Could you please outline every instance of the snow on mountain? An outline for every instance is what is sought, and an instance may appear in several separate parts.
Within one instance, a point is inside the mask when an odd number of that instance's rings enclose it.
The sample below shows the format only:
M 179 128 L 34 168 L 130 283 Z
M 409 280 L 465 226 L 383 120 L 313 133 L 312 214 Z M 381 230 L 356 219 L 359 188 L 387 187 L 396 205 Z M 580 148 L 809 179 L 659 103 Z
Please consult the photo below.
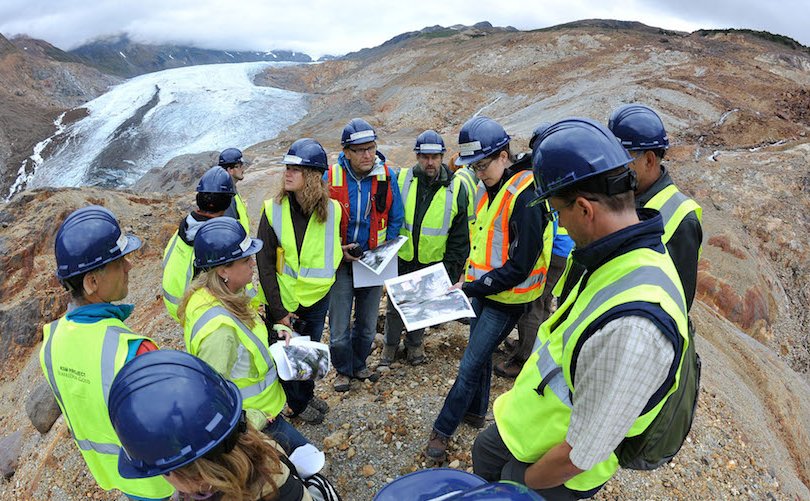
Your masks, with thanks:
M 258 62 L 193 66 L 146 74 L 124 82 L 84 106 L 89 111 L 88 116 L 68 126 L 44 160 L 40 162 L 33 174 L 29 173 L 27 187 L 96 185 L 112 187 L 129 186 L 152 167 L 165 165 L 171 158 L 183 154 L 234 147 L 243 148 L 274 137 L 281 131 L 302 118 L 307 113 L 305 94 L 254 85 L 252 78 L 266 67 L 291 63 Z

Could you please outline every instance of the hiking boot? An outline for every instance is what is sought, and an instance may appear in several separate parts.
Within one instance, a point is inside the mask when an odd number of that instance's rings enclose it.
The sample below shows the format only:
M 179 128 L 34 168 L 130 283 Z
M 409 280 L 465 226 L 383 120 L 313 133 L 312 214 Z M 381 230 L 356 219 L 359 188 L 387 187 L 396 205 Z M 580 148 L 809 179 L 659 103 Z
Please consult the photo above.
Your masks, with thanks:
M 324 415 L 310 403 L 306 407 L 303 411 L 296 415 L 295 417 L 307 423 L 314 424 L 318 424 L 322 423 L 324 419 Z
M 414 348 L 408 347 L 407 350 L 407 360 L 410 365 L 414 366 L 419 365 L 425 362 L 425 356 L 424 345 L 420 345 Z
M 493 370 L 495 374 L 501 377 L 515 379 L 522 369 L 525 362 L 522 362 L 514 358 L 510 358 L 495 365 Z
M 338 374 L 335 379 L 333 387 L 336 392 L 345 392 L 349 391 L 351 382 L 350 377 L 343 374 Z
M 435 431 L 432 431 L 424 453 L 425 457 L 437 464 L 443 463 L 446 459 L 446 452 L 449 439 L 439 434 Z
M 330 408 L 327 402 L 319 397 L 313 396 L 309 403 L 308 402 L 308 407 L 313 407 L 317 410 L 322 414 L 326 414 Z
M 485 416 L 481 416 L 468 412 L 463 415 L 462 422 L 465 423 L 474 428 L 479 429 L 484 428 L 486 420 Z
M 390 366 L 394 361 L 396 357 L 398 349 L 398 345 L 394 345 L 390 346 L 386 344 L 383 348 L 380 360 L 377 366 Z
M 363 381 L 368 380 L 373 383 L 379 380 L 380 374 L 376 372 L 372 372 L 370 369 L 366 368 L 354 374 L 354 378 L 358 379 Z

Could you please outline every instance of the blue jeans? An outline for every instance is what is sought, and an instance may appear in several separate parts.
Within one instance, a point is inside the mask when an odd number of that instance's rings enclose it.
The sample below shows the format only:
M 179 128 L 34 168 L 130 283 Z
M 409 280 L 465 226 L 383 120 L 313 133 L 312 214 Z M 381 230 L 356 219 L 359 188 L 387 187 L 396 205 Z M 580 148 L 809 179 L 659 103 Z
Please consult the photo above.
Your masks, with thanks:
M 344 263 L 337 269 L 336 280 L 331 289 L 329 310 L 330 348 L 332 363 L 338 373 L 350 377 L 366 369 L 366 360 L 370 353 L 376 330 L 376 326 L 382 293 L 382 286 L 354 288 L 350 264 Z M 354 322 L 350 327 L 353 302 L 354 304 Z
M 276 418 L 263 429 L 262 432 L 274 439 L 284 450 L 288 456 L 298 447 L 305 445 L 310 442 L 306 438 L 279 414 Z
M 485 416 L 488 408 L 492 368 L 492 355 L 497 346 L 504 340 L 515 326 L 521 314 L 511 314 L 483 304 L 478 298 L 471 298 L 471 304 L 477 317 L 470 321 L 470 338 L 459 365 L 458 375 L 446 398 L 443 406 L 432 428 L 439 434 L 448 438 L 452 436 L 465 414 L 469 413 L 478 416 Z
M 299 328 L 298 334 L 305 336 L 309 336 L 312 341 L 320 342 L 322 335 L 326 316 L 330 301 L 328 292 L 327 295 L 309 307 L 300 306 L 295 313 L 302 322 L 303 328 Z M 282 381 L 281 383 L 287 397 L 287 404 L 295 415 L 301 412 L 307 407 L 314 394 L 315 381 Z

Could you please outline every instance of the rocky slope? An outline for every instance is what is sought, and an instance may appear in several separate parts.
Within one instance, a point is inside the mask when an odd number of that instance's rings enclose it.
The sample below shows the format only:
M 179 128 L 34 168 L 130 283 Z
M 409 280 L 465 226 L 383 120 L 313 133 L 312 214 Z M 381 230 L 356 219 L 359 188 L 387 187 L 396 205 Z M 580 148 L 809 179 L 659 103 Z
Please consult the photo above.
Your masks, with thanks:
M 704 369 L 699 411 L 689 440 L 672 464 L 650 473 L 623 471 L 599 494 L 599 499 L 810 499 L 810 335 L 808 329 L 810 210 L 810 56 L 804 47 L 792 47 L 756 34 L 709 32 L 682 34 L 613 22 L 594 21 L 530 33 L 498 32 L 454 33 L 447 37 L 411 36 L 365 57 L 274 71 L 263 76 L 268 83 L 312 93 L 310 114 L 281 137 L 246 150 L 251 166 L 240 187 L 254 221 L 280 170 L 276 163 L 291 141 L 306 134 L 320 139 L 335 158 L 341 127 L 352 116 L 365 116 L 379 129 L 381 148 L 396 166 L 411 164 L 413 138 L 427 126 L 441 131 L 452 150 L 459 125 L 478 110 L 501 121 L 522 149 L 534 124 L 576 114 L 603 119 L 616 104 L 633 100 L 648 103 L 661 111 L 673 143 L 667 162 L 677 183 L 703 206 L 705 233 L 697 297 L 693 312 Z M 169 347 L 180 347 L 182 334 L 165 313 L 159 294 L 161 249 L 192 202 L 193 175 L 166 180 L 187 187 L 185 195 L 149 195 L 161 183 L 145 185 L 135 194 L 86 189 L 27 192 L 0 209 L 0 370 L 0 438 L 21 431 L 18 473 L 0 485 L 1 499 L 111 499 L 92 484 L 61 420 L 43 436 L 29 424 L 22 405 L 41 377 L 36 356 L 43 323 L 62 314 L 67 301 L 53 278 L 52 244 L 56 227 L 69 211 L 88 202 L 104 203 L 147 242 L 131 275 L 130 300 L 138 305 L 131 325 Z M 346 396 L 331 392 L 331 375 L 316 390 L 333 406 L 325 425 L 301 429 L 328 453 L 330 474 L 347 499 L 367 500 L 389 479 L 424 466 L 419 452 L 450 385 L 466 341 L 465 328 L 452 324 L 432 330 L 427 340 L 428 366 L 394 366 L 376 385 L 358 385 Z M 462 426 L 451 444 L 450 467 L 468 469 L 475 430 Z M 493 398 L 509 388 L 511 382 L 494 378 Z
M 286 50 L 277 50 L 260 52 L 250 51 L 215 50 L 179 45 L 159 45 L 138 43 L 131 40 L 126 34 L 97 40 L 71 50 L 70 54 L 84 62 L 106 73 L 126 78 L 157 71 L 173 68 L 203 64 L 268 61 L 312 62 L 311 56 L 303 53 Z
M 54 133 L 55 129 L 54 121 L 64 111 L 80 105 L 104 93 L 109 86 L 120 80 L 83 64 L 75 57 L 62 51 L 43 41 L 26 38 L 16 38 L 11 42 L 0 34 L 0 117 L 0 197 L 5 197 L 23 161 L 31 155 L 36 144 Z

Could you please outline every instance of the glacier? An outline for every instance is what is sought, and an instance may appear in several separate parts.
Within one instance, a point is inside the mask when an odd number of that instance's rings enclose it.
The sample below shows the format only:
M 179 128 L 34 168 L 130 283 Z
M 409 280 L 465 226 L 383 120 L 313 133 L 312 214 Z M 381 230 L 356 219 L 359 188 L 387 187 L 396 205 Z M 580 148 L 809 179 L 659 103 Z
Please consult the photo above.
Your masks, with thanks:
M 273 138 L 307 114 L 307 94 L 254 85 L 253 78 L 268 67 L 297 63 L 256 62 L 204 65 L 172 69 L 138 76 L 113 87 L 106 93 L 82 106 L 89 113 L 85 117 L 57 131 L 55 135 L 45 140 L 52 144 L 45 157 L 31 162 L 32 172 L 22 171 L 15 188 L 98 186 L 117 188 L 129 186 L 150 169 L 162 166 L 175 156 L 234 147 L 242 149 L 259 142 Z M 32 156 L 41 154 L 43 147 Z

